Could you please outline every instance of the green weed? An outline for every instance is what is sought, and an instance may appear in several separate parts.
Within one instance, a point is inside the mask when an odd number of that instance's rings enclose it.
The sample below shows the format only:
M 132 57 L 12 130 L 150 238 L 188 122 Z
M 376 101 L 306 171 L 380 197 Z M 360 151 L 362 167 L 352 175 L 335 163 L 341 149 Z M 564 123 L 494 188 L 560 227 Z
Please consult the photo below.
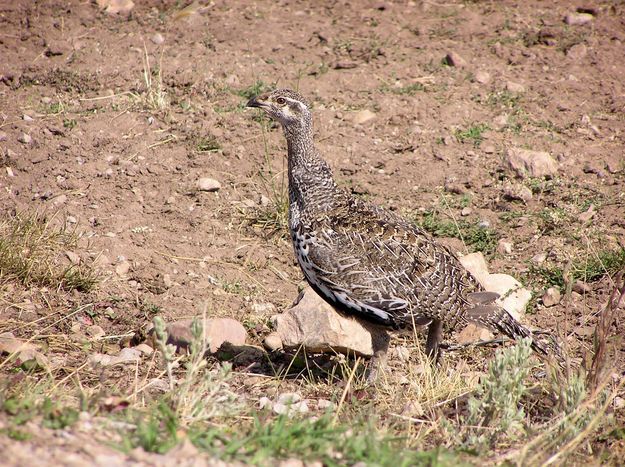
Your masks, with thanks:
M 483 135 L 484 132 L 490 129 L 487 124 L 476 124 L 471 126 L 465 130 L 456 130 L 454 133 L 455 136 L 460 143 L 468 142 L 472 142 L 475 147 L 479 147 L 484 138 Z
M 498 238 L 495 232 L 488 228 L 483 228 L 476 224 L 464 220 L 456 221 L 442 219 L 435 211 L 426 211 L 417 222 L 421 227 L 435 236 L 457 238 L 463 241 L 470 251 L 480 251 L 487 255 L 492 254 L 496 248 Z

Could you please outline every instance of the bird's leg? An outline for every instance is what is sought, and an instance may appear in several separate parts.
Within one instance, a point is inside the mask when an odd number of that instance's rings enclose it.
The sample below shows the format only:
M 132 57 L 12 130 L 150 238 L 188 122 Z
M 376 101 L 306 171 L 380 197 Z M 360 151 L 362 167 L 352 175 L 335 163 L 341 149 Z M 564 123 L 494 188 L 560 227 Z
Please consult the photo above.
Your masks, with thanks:
M 441 320 L 433 319 L 429 325 L 428 329 L 428 333 L 426 343 L 426 353 L 429 358 L 435 363 L 439 362 L 440 354 L 439 347 L 441 342 L 442 336 L 443 325 Z
M 371 333 L 373 354 L 369 366 L 367 378 L 367 383 L 370 384 L 375 383 L 381 373 L 383 373 L 386 367 L 387 361 L 387 353 L 390 341 L 390 335 L 384 330 L 380 328 Z

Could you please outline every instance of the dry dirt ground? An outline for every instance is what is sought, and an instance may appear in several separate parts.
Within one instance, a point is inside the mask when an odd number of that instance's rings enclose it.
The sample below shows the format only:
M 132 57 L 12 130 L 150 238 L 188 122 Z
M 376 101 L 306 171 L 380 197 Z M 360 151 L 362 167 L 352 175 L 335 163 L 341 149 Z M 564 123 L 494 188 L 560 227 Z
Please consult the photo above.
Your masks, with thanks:
M 49 379 L 53 388 L 78 388 L 88 399 L 78 424 L 54 431 L 32 420 L 21 427 L 29 436 L 9 436 L 14 420 L 6 409 L 0 416 L 0 443 L 16 465 L 33 452 L 52 463 L 119 462 L 130 460 L 111 448 L 102 455 L 95 440 L 114 442 L 118 428 L 109 427 L 92 436 L 84 425 L 103 412 L 103 399 L 132 395 L 137 379 L 156 377 L 161 368 L 143 364 L 102 369 L 90 366 L 86 358 L 95 352 L 115 354 L 158 315 L 169 321 L 207 314 L 237 318 L 248 328 L 251 343 L 260 346 L 271 316 L 290 305 L 303 279 L 284 233 L 286 149 L 281 130 L 243 107 L 250 95 L 277 86 L 298 89 L 313 102 L 317 147 L 333 167 L 340 186 L 425 224 L 460 253 L 483 249 L 492 271 L 511 273 L 536 294 L 524 321 L 531 325 L 556 330 L 577 358 L 590 354 L 597 314 L 613 289 L 612 275 L 625 261 L 625 159 L 623 151 L 625 134 L 625 5 L 621 2 L 459 1 L 196 2 L 184 11 L 182 2 L 139 1 L 129 14 L 109 15 L 91 1 L 3 1 L 0 10 L 0 204 L 3 222 L 18 213 L 43 212 L 54 226 L 64 226 L 81 236 L 69 255 L 59 259 L 93 266 L 99 281 L 89 292 L 2 278 L 0 317 L 2 331 L 41 344 L 52 369 L 26 374 L 6 361 L 1 367 L 5 401 L 19 382 Z M 290 390 L 336 402 L 345 384 L 321 385 L 304 378 L 274 378 L 247 364 L 234 367 L 232 389 L 254 406 L 260 397 Z M 548 152 L 559 164 L 553 177 L 519 178 L 506 166 L 506 155 L 512 147 Z M 576 455 L 581 459 L 616 461 L 605 453 L 624 441 L 598 435 Z M 495 351 L 488 349 L 451 357 L 467 374 L 483 370 Z M 611 349 L 612 384 L 623 379 L 625 349 Z M 416 448 L 455 447 L 452 440 L 434 436 L 419 438 Z M 562 301 L 547 308 L 540 298 L 549 285 L 560 288 Z M 586 7 L 586 24 L 567 24 L 563 19 L 578 6 Z M 452 403 L 425 412 L 431 421 L 450 413 Z M 219 181 L 218 191 L 198 191 L 201 177 Z M 468 458 L 466 462 L 499 462 L 496 451 Z M 136 454 L 132 462 L 158 463 L 159 454 Z M 391 358 L 392 378 L 401 378 L 403 365 Z M 611 407 L 608 416 L 623 420 L 622 409 Z M 106 335 L 88 336 L 94 324 Z M 386 393 L 372 391 L 363 396 L 374 399 Z M 409 438 L 422 428 L 408 428 Z M 508 252 L 499 240 L 513 244 Z

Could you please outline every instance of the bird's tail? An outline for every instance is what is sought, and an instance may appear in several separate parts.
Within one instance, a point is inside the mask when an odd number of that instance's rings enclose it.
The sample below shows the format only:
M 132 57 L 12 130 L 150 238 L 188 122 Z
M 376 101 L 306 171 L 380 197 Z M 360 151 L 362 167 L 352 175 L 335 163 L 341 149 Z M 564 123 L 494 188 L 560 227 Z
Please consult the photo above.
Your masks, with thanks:
M 565 359 L 561 348 L 554 336 L 545 332 L 536 333 L 531 331 L 520 323 L 508 312 L 496 304 L 492 303 L 488 304 L 479 304 L 467 310 L 467 319 L 476 324 L 487 328 L 493 331 L 501 333 L 513 339 L 531 338 L 531 347 L 535 352 L 544 357 L 555 359 L 561 366 L 565 364 Z

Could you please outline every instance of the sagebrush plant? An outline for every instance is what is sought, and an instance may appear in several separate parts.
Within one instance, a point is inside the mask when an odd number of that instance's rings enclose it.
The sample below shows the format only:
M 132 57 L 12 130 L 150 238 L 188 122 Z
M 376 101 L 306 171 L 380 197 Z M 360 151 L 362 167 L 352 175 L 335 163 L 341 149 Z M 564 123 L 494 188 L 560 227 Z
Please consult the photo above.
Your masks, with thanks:
M 516 346 L 498 351 L 489 366 L 487 373 L 480 381 L 474 395 L 468 400 L 468 412 L 463 424 L 467 431 L 465 440 L 468 445 L 474 447 L 491 446 L 497 442 L 505 435 L 508 440 L 514 440 L 525 432 L 525 412 L 520 402 L 527 391 L 526 379 L 529 374 L 532 364 L 529 358 L 532 352 L 530 339 L 524 339 L 517 342 Z

